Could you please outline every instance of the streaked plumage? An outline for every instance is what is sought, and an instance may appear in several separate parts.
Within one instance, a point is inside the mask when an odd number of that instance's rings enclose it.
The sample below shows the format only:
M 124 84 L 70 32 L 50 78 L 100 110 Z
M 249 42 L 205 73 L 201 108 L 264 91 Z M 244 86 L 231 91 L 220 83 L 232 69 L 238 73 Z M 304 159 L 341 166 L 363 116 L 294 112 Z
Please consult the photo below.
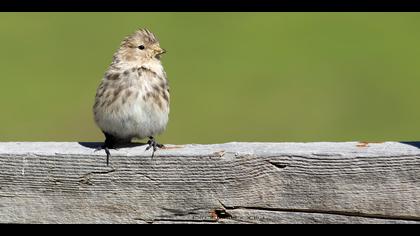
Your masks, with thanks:
M 130 142 L 134 138 L 142 139 L 160 134 L 164 131 L 168 122 L 170 93 L 169 95 L 169 87 L 165 72 L 160 60 L 160 55 L 166 52 L 160 48 L 159 42 L 155 35 L 146 29 L 142 29 L 127 37 L 123 40 L 120 47 L 114 55 L 113 60 L 109 68 L 106 72 L 97 90 L 94 107 L 93 107 L 95 122 L 104 133 L 108 141 L 108 147 L 106 141 L 105 148 L 113 148 L 114 144 Z

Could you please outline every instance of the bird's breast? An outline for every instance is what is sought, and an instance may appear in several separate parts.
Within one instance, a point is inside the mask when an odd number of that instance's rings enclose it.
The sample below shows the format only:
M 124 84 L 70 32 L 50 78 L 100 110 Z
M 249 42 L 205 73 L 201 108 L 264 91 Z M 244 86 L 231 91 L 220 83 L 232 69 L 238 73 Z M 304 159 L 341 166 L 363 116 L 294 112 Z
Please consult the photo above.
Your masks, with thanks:
M 98 90 L 95 113 L 95 119 L 97 123 L 104 131 L 108 131 L 122 137 L 133 137 L 142 138 L 155 135 L 161 133 L 165 130 L 168 120 L 170 99 L 168 82 L 165 77 L 159 75 L 148 68 L 139 67 L 125 70 L 117 76 L 109 75 Z

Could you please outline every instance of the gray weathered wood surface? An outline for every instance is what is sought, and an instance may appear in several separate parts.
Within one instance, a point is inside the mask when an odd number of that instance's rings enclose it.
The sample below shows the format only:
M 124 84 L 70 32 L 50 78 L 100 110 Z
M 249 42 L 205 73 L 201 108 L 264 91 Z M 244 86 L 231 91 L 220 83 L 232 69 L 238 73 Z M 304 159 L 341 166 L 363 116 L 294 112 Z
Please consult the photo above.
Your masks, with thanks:
M 391 142 L 379 143 L 232 143 L 208 145 L 187 145 L 158 151 L 153 159 L 143 146 L 130 147 L 112 151 L 111 164 L 107 168 L 104 151 L 93 151 L 100 144 L 88 143 L 0 143 L 0 223 L 420 223 L 420 144 Z

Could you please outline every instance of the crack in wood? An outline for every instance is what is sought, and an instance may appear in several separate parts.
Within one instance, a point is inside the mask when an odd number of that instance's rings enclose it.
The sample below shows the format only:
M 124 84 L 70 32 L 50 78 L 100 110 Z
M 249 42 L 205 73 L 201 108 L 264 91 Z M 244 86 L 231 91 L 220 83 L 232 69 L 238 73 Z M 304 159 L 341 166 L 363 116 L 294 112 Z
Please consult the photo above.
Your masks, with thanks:
M 415 221 L 420 222 L 420 217 L 410 216 L 395 216 L 389 215 L 373 214 L 369 214 L 358 212 L 336 211 L 328 210 L 306 209 L 279 208 L 256 207 L 236 206 L 225 206 L 219 199 L 219 203 L 227 210 L 231 210 L 242 209 L 246 210 L 265 211 L 276 212 L 297 213 L 320 214 L 324 214 L 344 216 L 360 217 L 367 218 L 379 219 L 392 220 L 402 220 Z
M 162 207 L 161 209 L 171 213 L 175 215 L 175 216 L 179 216 L 194 215 L 198 214 L 197 210 L 198 211 L 201 210 L 205 210 L 201 208 L 198 208 L 186 210 L 171 209 Z M 164 215 L 160 217 L 167 217 Z
M 81 184 L 92 185 L 94 184 L 91 181 L 91 176 L 96 174 L 97 175 L 106 175 L 112 173 L 116 171 L 116 169 L 112 167 L 112 169 L 105 171 L 93 171 L 85 174 L 81 176 L 79 181 Z
M 281 163 L 269 160 L 267 162 L 272 165 L 278 169 L 283 169 L 289 166 L 289 164 Z
M 168 216 L 159 216 L 155 218 L 149 219 L 142 218 L 138 217 L 134 218 L 133 219 L 137 221 L 142 221 L 148 224 L 152 224 L 156 222 L 176 222 L 180 223 L 185 222 L 193 222 L 198 223 L 202 222 L 203 223 L 208 222 L 213 223 L 217 222 L 217 219 L 211 219 L 213 218 L 205 219 L 199 219 L 171 218 L 173 216 L 169 215 L 166 215 Z M 192 211 L 191 211 L 180 213 L 178 212 L 177 214 L 174 210 L 174 216 L 180 216 L 197 215 L 200 213 Z
M 137 218 L 134 218 L 134 220 L 137 220 L 145 222 L 149 224 L 152 224 L 156 222 L 168 222 L 185 223 L 216 223 L 217 221 L 209 219 L 209 220 L 202 219 L 204 220 L 196 219 L 182 219 L 164 218 L 157 218 L 150 220 L 145 220 Z
M 156 183 L 156 181 L 159 185 L 158 181 L 159 183 L 159 181 L 153 178 L 148 175 L 140 173 L 138 174 L 140 175 L 151 181 Z
M 213 210 L 214 214 L 217 217 L 214 217 L 218 220 L 219 219 L 228 219 L 232 218 L 232 215 L 225 210 L 227 209 L 217 209 Z

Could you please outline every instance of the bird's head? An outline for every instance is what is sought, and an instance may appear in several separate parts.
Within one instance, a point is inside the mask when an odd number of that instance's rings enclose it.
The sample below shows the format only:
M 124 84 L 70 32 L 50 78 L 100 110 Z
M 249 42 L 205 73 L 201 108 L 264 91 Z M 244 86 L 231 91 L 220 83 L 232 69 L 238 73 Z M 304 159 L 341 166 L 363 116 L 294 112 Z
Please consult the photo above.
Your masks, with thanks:
M 123 61 L 130 62 L 134 62 L 145 63 L 154 60 L 160 60 L 160 56 L 167 51 L 160 47 L 159 41 L 155 35 L 147 29 L 140 29 L 135 32 L 131 35 L 125 38 L 122 42 L 118 53 L 120 57 Z

